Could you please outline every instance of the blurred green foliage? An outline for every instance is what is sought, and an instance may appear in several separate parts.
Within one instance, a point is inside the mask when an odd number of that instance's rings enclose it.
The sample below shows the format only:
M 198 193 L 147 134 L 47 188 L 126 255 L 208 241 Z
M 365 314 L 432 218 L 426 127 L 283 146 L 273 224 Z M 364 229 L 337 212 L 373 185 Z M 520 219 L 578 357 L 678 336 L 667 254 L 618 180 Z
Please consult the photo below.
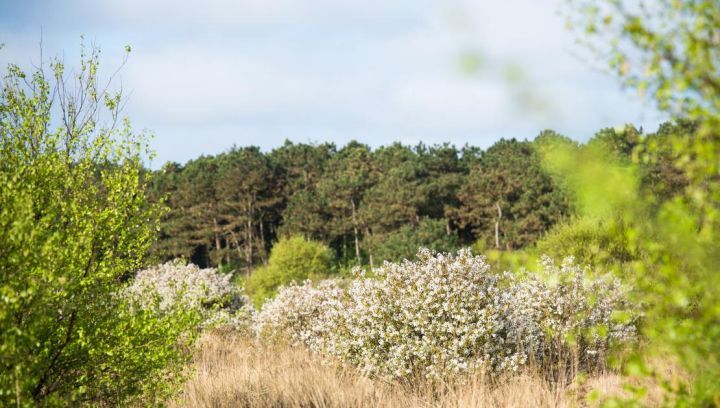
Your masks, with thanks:
M 486 249 L 484 242 L 478 241 L 472 248 L 474 253 L 485 256 L 487 262 L 493 269 L 496 273 L 508 272 L 519 277 L 529 273 L 537 269 L 541 254 L 536 253 L 532 248 L 520 250 L 508 250 Z
M 720 406 L 720 240 L 720 34 L 720 4 L 714 0 L 648 2 L 608 0 L 599 2 L 571 1 L 570 22 L 591 51 L 597 52 L 626 86 L 649 98 L 659 109 L 679 118 L 676 122 L 661 129 L 655 137 L 642 138 L 632 150 L 632 164 L 617 163 L 603 154 L 596 155 L 588 165 L 572 161 L 563 153 L 548 156 L 548 164 L 578 179 L 571 182 L 581 199 L 585 213 L 599 217 L 605 222 L 624 225 L 622 237 L 639 257 L 623 270 L 626 279 L 635 284 L 640 299 L 646 306 L 642 333 L 648 340 L 638 357 L 627 366 L 635 374 L 656 375 L 646 361 L 658 356 L 680 365 L 689 382 L 681 378 L 658 378 L 671 393 L 667 401 L 668 405 L 691 406 Z M 660 190 L 638 189 L 644 166 L 655 169 L 655 174 L 666 174 L 671 181 Z M 592 197 L 603 200 L 602 205 L 592 201 Z

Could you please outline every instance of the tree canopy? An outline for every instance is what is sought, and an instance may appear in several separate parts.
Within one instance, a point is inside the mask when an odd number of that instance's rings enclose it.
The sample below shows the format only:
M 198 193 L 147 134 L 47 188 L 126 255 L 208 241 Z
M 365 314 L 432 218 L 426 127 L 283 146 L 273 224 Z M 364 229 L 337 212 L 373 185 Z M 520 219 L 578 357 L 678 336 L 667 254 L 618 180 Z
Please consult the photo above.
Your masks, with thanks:
M 395 260 L 413 256 L 416 251 L 406 245 L 424 245 L 439 251 L 482 242 L 482 247 L 509 250 L 532 248 L 555 224 L 573 217 L 583 202 L 564 179 L 542 164 L 543 151 L 561 145 L 579 152 L 580 144 L 547 129 L 532 140 L 500 140 L 485 150 L 470 146 L 458 148 L 450 144 L 409 146 L 396 143 L 374 149 L 355 141 L 339 148 L 332 144 L 300 144 L 288 142 L 266 154 L 256 147 L 233 148 L 215 156 L 202 156 L 183 165 L 170 163 L 152 176 L 154 197 L 164 197 L 170 209 L 161 222 L 161 236 L 153 252 L 160 262 L 183 256 L 202 266 L 221 266 L 251 274 L 254 267 L 265 265 L 272 246 L 281 238 L 297 235 L 327 244 L 341 264 L 379 265 L 383 260 Z M 642 140 L 661 140 L 668 131 L 680 125 L 665 124 L 655 133 L 647 135 L 631 126 L 623 129 L 606 128 L 599 131 L 586 145 L 603 146 L 613 151 L 619 161 L 630 164 L 634 150 Z M 665 158 L 642 166 L 643 186 L 672 195 L 686 183 L 684 173 Z M 689 121 L 681 128 L 688 132 L 695 130 Z

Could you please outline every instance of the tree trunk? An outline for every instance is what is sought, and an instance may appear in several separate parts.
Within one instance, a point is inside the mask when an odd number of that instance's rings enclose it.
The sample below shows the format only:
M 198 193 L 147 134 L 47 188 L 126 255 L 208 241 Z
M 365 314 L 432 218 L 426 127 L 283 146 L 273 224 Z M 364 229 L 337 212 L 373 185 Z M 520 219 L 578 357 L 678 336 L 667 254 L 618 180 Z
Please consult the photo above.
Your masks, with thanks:
M 238 254 L 239 260 L 243 258 L 243 253 L 240 247 L 239 241 L 237 237 L 237 236 L 233 230 L 230 230 L 230 233 L 236 248 L 236 250 Z
M 342 252 L 343 259 L 347 259 L 347 237 L 344 233 L 343 235 L 343 239 Z
M 499 224 L 502 217 L 502 213 L 501 208 L 498 201 L 497 203 L 496 201 L 496 206 L 498 213 L 498 217 L 496 218 L 495 227 L 495 243 L 496 249 L 500 249 L 499 232 Z
M 259 226 L 260 228 L 259 236 L 260 242 L 260 255 L 264 265 L 268 265 L 268 259 L 266 246 L 265 242 L 264 231 L 264 223 L 262 217 L 261 217 Z
M 356 218 L 356 206 L 354 200 L 351 199 L 352 213 L 353 227 L 354 237 L 355 249 L 356 259 L 359 265 L 361 263 L 358 232 L 358 226 Z
M 369 262 L 371 270 L 375 269 L 374 268 L 374 265 L 373 254 L 371 249 L 366 247 L 366 249 L 368 253 L 369 258 Z M 369 228 L 365 227 L 365 237 L 368 238 L 371 236 Z
M 253 246 L 252 239 L 252 220 L 249 213 L 246 222 L 246 233 L 245 254 L 246 266 L 248 277 L 252 271 L 252 244 Z
M 222 267 L 222 258 L 221 249 L 220 238 L 218 232 L 218 225 L 217 220 L 214 216 L 213 218 L 214 230 L 214 234 L 216 250 L 218 251 L 218 268 L 221 269 Z

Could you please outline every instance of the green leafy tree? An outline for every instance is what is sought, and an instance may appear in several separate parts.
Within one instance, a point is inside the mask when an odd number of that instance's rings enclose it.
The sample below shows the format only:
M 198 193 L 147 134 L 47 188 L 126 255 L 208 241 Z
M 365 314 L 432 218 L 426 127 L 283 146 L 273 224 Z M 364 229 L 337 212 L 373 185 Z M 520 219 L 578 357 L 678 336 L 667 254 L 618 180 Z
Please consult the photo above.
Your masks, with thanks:
M 641 188 L 647 192 L 648 196 L 654 196 L 661 200 L 670 198 L 682 192 L 687 185 L 687 180 L 683 171 L 674 163 L 670 146 L 672 138 L 676 135 L 682 134 L 684 138 L 694 138 L 697 131 L 697 123 L 687 120 L 681 120 L 676 123 L 668 122 L 661 124 L 657 132 L 647 135 L 630 125 L 620 128 L 607 128 L 599 131 L 588 141 L 588 149 L 601 148 L 600 154 L 609 154 L 608 159 L 618 160 L 628 163 L 636 161 L 638 165 L 638 172 Z M 652 153 L 647 155 L 641 164 L 634 156 L 641 154 L 649 148 Z
M 270 155 L 275 167 L 279 170 L 279 179 L 282 183 L 282 212 L 279 229 L 279 234 L 285 236 L 302 235 L 307 238 L 329 243 L 331 239 L 330 215 L 327 209 L 326 197 L 318 193 L 318 185 L 324 174 L 327 163 L 336 152 L 335 145 L 331 144 L 312 145 L 308 144 L 296 144 L 286 141 L 282 147 L 273 150 Z
M 369 241 L 363 247 L 367 253 L 371 267 L 374 263 L 374 251 L 378 248 L 377 243 L 384 240 L 383 236 L 393 232 L 404 225 L 413 228 L 418 225 L 420 219 L 419 210 L 422 204 L 428 199 L 425 178 L 427 174 L 415 153 L 408 147 L 395 142 L 395 144 L 377 149 L 374 153 L 374 161 L 377 172 L 377 183 L 366 191 L 358 215 L 363 230 L 364 240 Z
M 151 248 L 152 258 L 159 263 L 169 260 L 179 258 L 190 259 L 193 254 L 193 245 L 189 244 L 191 234 L 194 229 L 188 217 L 183 217 L 183 209 L 172 200 L 180 187 L 183 167 L 179 163 L 167 162 L 160 171 L 153 173 L 150 178 L 149 193 L 150 199 L 155 202 L 163 202 L 168 205 L 168 210 L 162 215 L 158 238 Z
M 425 172 L 415 154 L 410 148 L 397 143 L 376 150 L 373 155 L 376 168 L 377 183 L 365 192 L 359 216 L 366 228 L 374 233 L 380 233 L 395 229 L 403 225 L 416 225 L 419 220 L 419 207 L 426 199 L 423 180 Z
M 421 218 L 417 225 L 404 225 L 388 233 L 380 235 L 374 235 L 366 238 L 366 245 L 371 248 L 376 260 L 380 262 L 384 261 L 397 262 L 407 259 L 412 260 L 421 246 L 437 252 L 453 252 L 460 248 L 459 240 L 456 234 L 446 234 L 447 219 L 439 219 Z
M 326 164 L 335 153 L 336 149 L 335 145 L 331 143 L 316 144 L 318 145 L 300 143 L 296 144 L 286 140 L 283 146 L 273 150 L 269 155 L 276 168 L 280 169 L 279 173 L 282 180 L 283 195 L 288 198 L 299 191 L 308 191 L 316 187 L 320 179 L 323 175 Z
M 633 151 L 640 143 L 642 136 L 642 130 L 637 129 L 631 125 L 627 125 L 621 129 L 611 128 L 605 128 L 595 133 L 593 137 L 586 143 L 592 148 L 594 144 L 601 145 L 605 151 L 620 160 L 631 160 Z
M 170 165 L 165 167 L 162 173 L 158 175 L 160 182 L 167 180 L 170 191 L 164 191 L 170 211 L 164 216 L 161 225 L 161 234 L 156 248 L 164 248 L 161 261 L 165 261 L 180 257 L 187 257 L 195 264 L 206 266 L 219 261 L 221 249 L 221 232 L 217 221 L 220 202 L 216 186 L 217 162 L 213 156 L 201 156 L 178 169 Z
M 332 220 L 331 224 L 334 241 L 340 244 L 343 255 L 345 255 L 347 238 L 351 238 L 356 262 L 361 262 L 361 253 L 362 227 L 360 218 L 358 213 L 364 196 L 367 190 L 376 183 L 376 170 L 371 151 L 368 146 L 355 142 L 350 142 L 328 161 L 323 178 L 318 183 L 318 193 L 324 198 Z
M 332 240 L 334 230 L 331 224 L 331 214 L 327 206 L 326 198 L 313 189 L 298 191 L 288 198 L 287 206 L 282 214 L 282 224 L 279 228 L 281 236 L 301 235 L 309 239 L 317 240 L 328 243 Z
M 234 249 L 237 259 L 243 260 L 249 274 L 257 258 L 267 263 L 267 240 L 269 236 L 268 223 L 276 218 L 276 205 L 281 198 L 275 188 L 276 184 L 274 171 L 267 156 L 261 153 L 257 147 L 240 148 L 235 148 L 216 157 L 218 164 L 218 170 L 215 180 L 219 205 L 215 221 L 219 226 L 219 230 L 222 235 L 222 240 L 218 240 L 219 251 L 225 250 L 224 254 L 230 259 L 230 250 Z
M 658 161 L 658 156 L 665 155 L 684 176 L 686 185 L 681 193 L 667 199 L 643 192 L 628 190 L 608 196 L 622 222 L 628 225 L 626 237 L 643 252 L 643 259 L 624 271 L 632 279 L 647 307 L 643 333 L 649 340 L 644 353 L 674 360 L 691 378 L 689 384 L 681 379 L 662 378 L 674 395 L 670 403 L 685 406 L 714 406 L 720 402 L 720 357 L 718 351 L 720 340 L 720 251 L 720 176 L 720 36 L 720 4 L 714 0 L 649 2 L 608 0 L 599 2 L 572 2 L 578 12 L 570 14 L 571 25 L 578 28 L 589 49 L 603 56 L 611 55 L 609 66 L 626 86 L 648 96 L 660 110 L 697 123 L 697 130 L 691 134 L 681 129 L 673 129 L 648 143 L 643 143 L 634 150 L 635 171 L 623 171 L 614 163 L 605 161 L 607 170 L 624 172 L 629 185 L 638 185 L 637 166 Z M 588 178 L 577 188 L 613 191 L 606 177 Z M 636 373 L 650 373 L 643 358 L 627 366 Z M 570 163 L 566 171 L 586 169 L 587 163 Z
M 650 154 L 645 154 L 641 164 L 643 167 L 642 184 L 649 196 L 655 197 L 661 202 L 683 194 L 689 183 L 687 176 L 675 159 L 672 146 L 672 140 L 679 137 L 690 140 L 697 135 L 699 125 L 697 121 L 681 120 L 663 123 L 655 133 L 647 135 L 637 149 L 638 156 L 645 150 Z
M 293 283 L 300 283 L 307 279 L 316 279 L 327 276 L 331 271 L 333 256 L 331 250 L 321 243 L 308 240 L 301 236 L 280 239 L 272 249 L 268 265 L 257 269 L 250 277 L 247 282 L 247 290 L 256 306 L 260 306 L 266 299 L 275 295 L 279 287 Z
M 420 214 L 435 219 L 445 218 L 449 212 L 459 207 L 458 193 L 464 177 L 469 171 L 468 164 L 473 154 L 466 150 L 464 159 L 460 156 L 460 152 L 454 146 L 447 144 L 432 146 L 417 145 L 416 150 L 419 160 L 426 173 L 424 191 L 424 199 L 419 209 Z M 451 234 L 451 226 L 449 220 L 446 229 L 447 233 Z
M 66 75 L 63 61 L 51 62 L 52 74 L 49 79 L 42 67 L 28 74 L 13 64 L 9 67 L 0 92 L 0 406 L 22 406 L 123 405 L 133 402 L 154 405 L 173 389 L 188 358 L 180 346 L 189 344 L 196 319 L 189 311 L 160 315 L 140 310 L 118 295 L 125 283 L 140 266 L 156 232 L 159 209 L 147 201 L 147 183 L 141 166 L 146 144 L 119 115 L 122 94 L 109 92 L 98 83 L 98 50 L 92 49 L 88 55 L 84 48 L 79 69 L 73 76 Z M 60 113 L 59 121 L 51 119 L 54 112 Z

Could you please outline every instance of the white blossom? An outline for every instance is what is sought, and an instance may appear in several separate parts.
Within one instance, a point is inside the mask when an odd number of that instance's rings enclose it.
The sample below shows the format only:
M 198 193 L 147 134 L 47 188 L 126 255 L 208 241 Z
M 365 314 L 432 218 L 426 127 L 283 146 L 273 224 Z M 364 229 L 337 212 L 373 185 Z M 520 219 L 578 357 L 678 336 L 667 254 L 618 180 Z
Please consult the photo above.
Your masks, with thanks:
M 509 273 L 493 274 L 483 257 L 473 256 L 467 248 L 455 254 L 432 254 L 428 249 L 420 249 L 417 262 L 385 263 L 375 274 L 380 278 L 364 278 L 361 271 L 355 271 L 356 278 L 344 285 L 336 281 L 325 281 L 315 285 L 310 282 L 282 288 L 276 298 L 266 303 L 255 319 L 256 332 L 260 337 L 287 336 L 293 344 L 306 346 L 317 353 L 355 367 L 368 374 L 390 378 L 417 376 L 433 379 L 465 374 L 479 370 L 490 372 L 516 371 L 530 362 L 551 366 L 561 363 L 564 356 L 575 355 L 582 369 L 593 369 L 612 342 L 622 342 L 635 337 L 632 322 L 614 322 L 611 318 L 612 312 L 628 308 L 622 288 L 617 280 L 588 279 L 586 270 L 577 266 L 568 257 L 558 268 L 550 258 L 543 257 L 538 274 L 522 280 Z M 550 284 L 536 276 L 552 277 Z
M 251 324 L 252 310 L 247 299 L 239 288 L 231 282 L 231 275 L 219 273 L 215 268 L 207 268 L 203 269 L 193 264 L 185 264 L 181 261 L 177 260 L 139 271 L 130 284 L 123 292 L 124 296 L 131 298 L 141 307 L 162 312 L 168 311 L 178 308 L 191 308 L 200 312 L 204 319 L 203 326 L 227 326 L 237 329 Z

